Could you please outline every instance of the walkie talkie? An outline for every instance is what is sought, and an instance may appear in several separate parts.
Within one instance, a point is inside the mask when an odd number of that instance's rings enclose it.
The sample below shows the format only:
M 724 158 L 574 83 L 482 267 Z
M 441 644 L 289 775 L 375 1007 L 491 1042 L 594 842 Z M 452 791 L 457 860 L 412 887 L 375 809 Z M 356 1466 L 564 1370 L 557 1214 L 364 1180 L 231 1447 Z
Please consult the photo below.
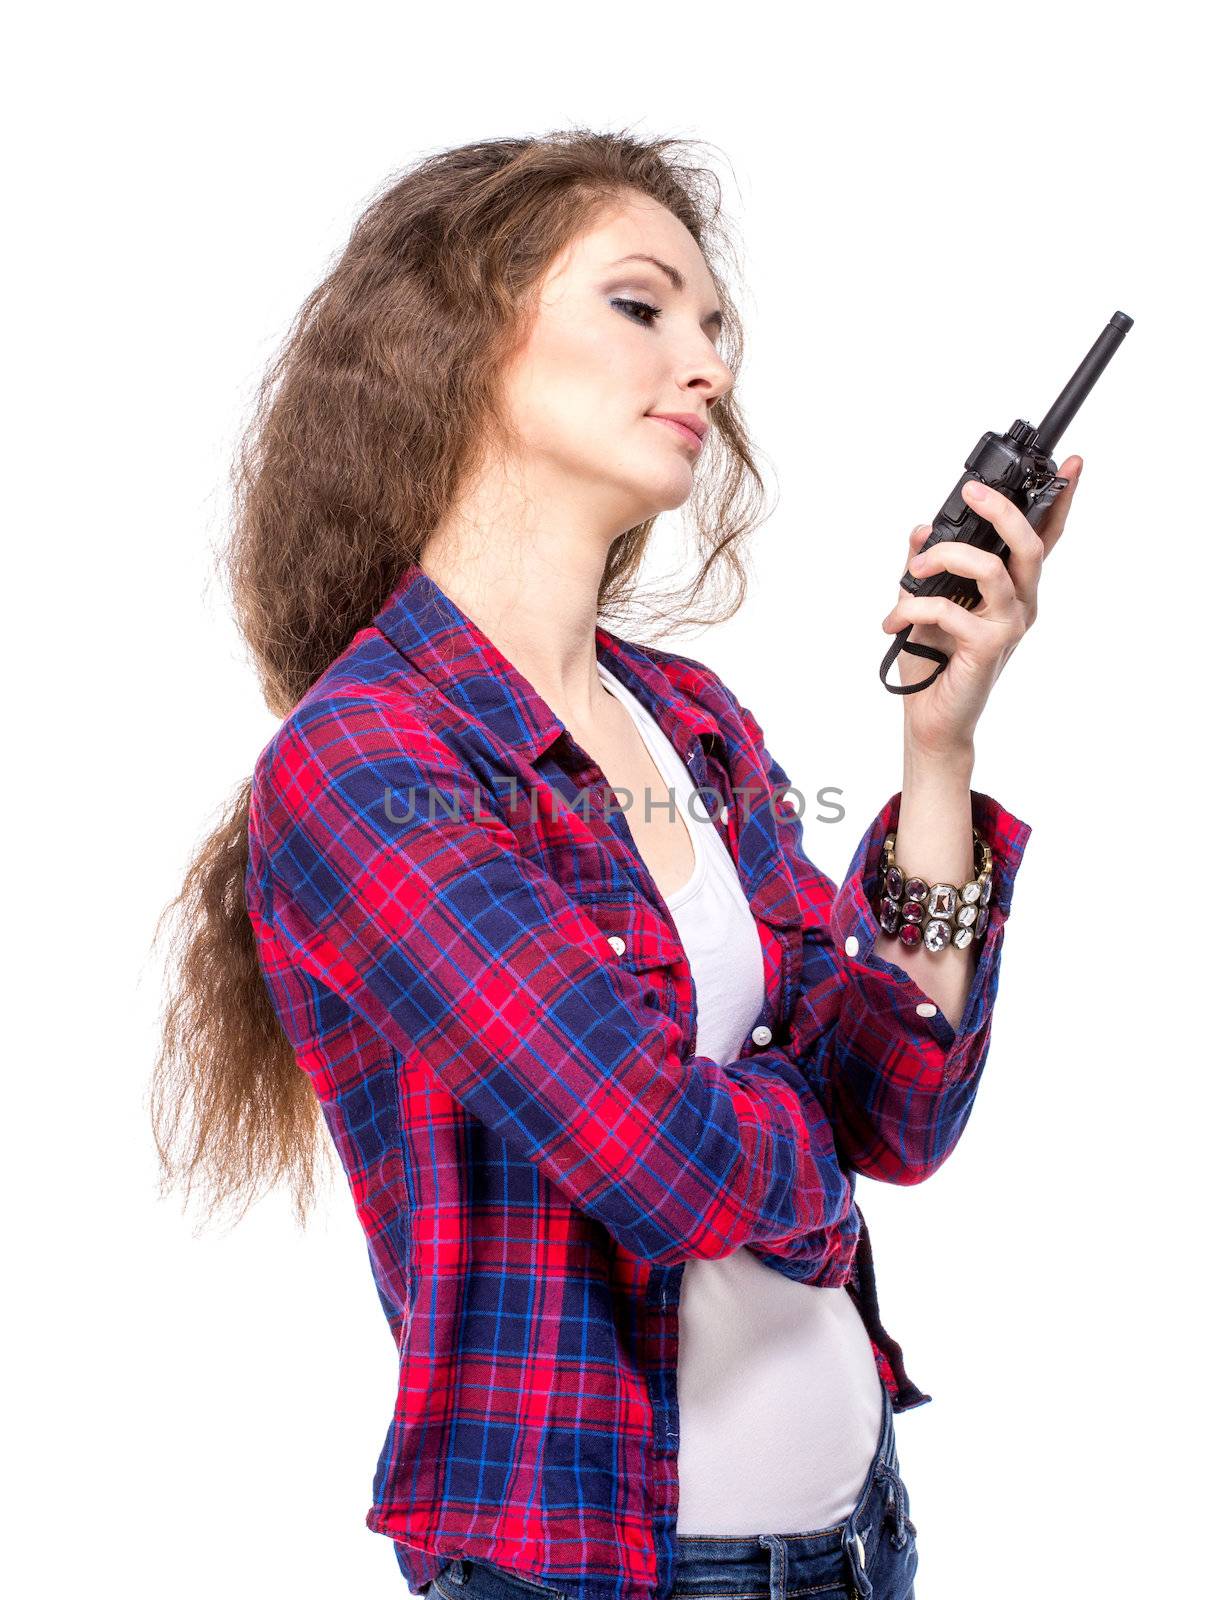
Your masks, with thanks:
M 1018 506 L 1036 531 L 1068 480 L 1058 476 L 1051 452 L 1133 324 L 1133 318 L 1117 310 L 1036 430 L 1028 421 L 1018 417 L 1004 436 L 986 431 L 965 461 L 966 470 L 937 514 L 922 550 L 946 539 L 972 544 L 999 555 L 1007 568 L 1011 550 L 990 522 L 967 505 L 962 496 L 962 486 L 972 478 L 982 482 Z M 880 677 L 885 687 L 894 694 L 912 694 L 929 686 L 948 664 L 949 657 L 937 648 L 910 641 L 911 623 L 898 632 L 881 664 Z M 983 597 L 974 578 L 949 572 L 936 572 L 922 579 L 906 571 L 900 581 L 902 589 L 916 596 L 944 596 L 972 611 Z M 905 685 L 886 682 L 890 666 L 902 651 L 938 662 L 932 673 L 920 682 Z

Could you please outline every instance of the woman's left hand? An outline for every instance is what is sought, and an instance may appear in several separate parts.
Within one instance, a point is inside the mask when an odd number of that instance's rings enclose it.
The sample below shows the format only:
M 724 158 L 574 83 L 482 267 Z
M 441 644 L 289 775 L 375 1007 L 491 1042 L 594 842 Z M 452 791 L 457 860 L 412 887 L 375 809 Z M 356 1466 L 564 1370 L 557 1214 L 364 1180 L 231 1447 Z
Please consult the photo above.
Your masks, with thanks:
M 944 540 L 920 553 L 932 525 L 920 524 L 910 535 L 907 568 L 916 578 L 945 570 L 975 579 L 983 598 L 971 611 L 943 596 L 915 596 L 900 588 L 900 599 L 881 624 L 885 632 L 896 633 L 911 622 L 910 641 L 935 646 L 951 657 L 929 688 L 903 697 L 907 749 L 936 759 L 973 750 L 974 730 L 992 688 L 1010 655 L 1037 617 L 1036 599 L 1043 561 L 1061 536 L 1084 461 L 1075 455 L 1057 469 L 1069 482 L 1052 504 L 1042 528 L 1036 531 L 1018 507 L 999 493 L 979 484 L 983 494 L 967 503 L 996 529 L 1010 550 L 1008 568 L 999 556 L 964 541 Z M 927 677 L 934 664 L 902 650 L 898 658 L 901 683 L 916 683 Z

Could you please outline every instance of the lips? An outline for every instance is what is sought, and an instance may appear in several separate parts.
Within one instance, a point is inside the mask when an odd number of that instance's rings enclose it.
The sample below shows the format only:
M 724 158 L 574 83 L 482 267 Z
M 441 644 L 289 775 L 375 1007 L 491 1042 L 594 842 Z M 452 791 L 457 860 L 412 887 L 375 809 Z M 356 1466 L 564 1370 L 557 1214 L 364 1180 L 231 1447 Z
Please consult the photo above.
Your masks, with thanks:
M 669 426 L 683 438 L 698 449 L 702 447 L 703 438 L 707 431 L 708 425 L 704 420 L 693 414 L 672 414 L 650 413 L 649 416 Z

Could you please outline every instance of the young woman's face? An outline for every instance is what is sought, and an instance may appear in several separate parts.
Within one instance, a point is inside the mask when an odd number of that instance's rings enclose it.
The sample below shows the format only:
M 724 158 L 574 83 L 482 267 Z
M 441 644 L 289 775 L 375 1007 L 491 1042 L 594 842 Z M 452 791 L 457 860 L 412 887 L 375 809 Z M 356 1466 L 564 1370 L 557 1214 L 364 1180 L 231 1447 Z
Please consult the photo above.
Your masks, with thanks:
M 718 300 L 710 273 L 695 239 L 673 214 L 643 194 L 624 201 L 582 237 L 553 266 L 542 286 L 539 311 L 527 345 L 505 377 L 505 399 L 523 448 L 522 467 L 536 490 L 592 497 L 594 515 L 616 533 L 683 502 L 690 494 L 700 450 L 690 434 L 658 419 L 658 413 L 687 414 L 708 426 L 711 406 L 732 387 L 732 375 L 719 354 Z M 629 256 L 651 256 L 673 268 L 683 281 L 680 289 L 661 266 Z

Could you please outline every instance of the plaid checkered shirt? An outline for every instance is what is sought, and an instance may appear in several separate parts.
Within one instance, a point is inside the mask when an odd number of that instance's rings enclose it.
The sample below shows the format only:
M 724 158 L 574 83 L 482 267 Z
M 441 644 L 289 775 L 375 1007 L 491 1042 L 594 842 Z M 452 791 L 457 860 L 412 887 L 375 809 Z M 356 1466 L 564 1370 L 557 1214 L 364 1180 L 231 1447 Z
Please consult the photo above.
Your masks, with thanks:
M 500 1565 L 581 1600 L 669 1600 L 676 1566 L 678 1302 L 684 1263 L 748 1249 L 775 1271 L 807 1284 L 848 1287 L 896 1412 L 928 1402 L 880 1319 L 870 1238 L 855 1197 L 856 1176 L 914 1185 L 939 1169 L 963 1134 L 985 1063 L 1012 887 L 1030 829 L 986 794 L 971 790 L 972 818 L 993 848 L 994 895 L 958 1028 L 892 960 L 872 905 L 884 835 L 898 824 L 898 792 L 868 825 L 839 887 L 808 858 L 790 783 L 752 714 L 705 664 L 596 629 L 596 657 L 642 701 L 680 753 L 733 860 L 759 932 L 765 975 L 765 1001 L 734 1062 L 697 1056 L 693 977 L 673 921 L 601 770 L 487 635 L 412 561 L 378 611 L 292 710 L 256 759 L 245 896 L 273 1008 L 314 1090 L 351 1187 L 379 1297 L 398 1351 L 398 1394 L 375 1472 L 367 1526 L 391 1537 L 402 1574 L 416 1593 L 459 1554 Z

